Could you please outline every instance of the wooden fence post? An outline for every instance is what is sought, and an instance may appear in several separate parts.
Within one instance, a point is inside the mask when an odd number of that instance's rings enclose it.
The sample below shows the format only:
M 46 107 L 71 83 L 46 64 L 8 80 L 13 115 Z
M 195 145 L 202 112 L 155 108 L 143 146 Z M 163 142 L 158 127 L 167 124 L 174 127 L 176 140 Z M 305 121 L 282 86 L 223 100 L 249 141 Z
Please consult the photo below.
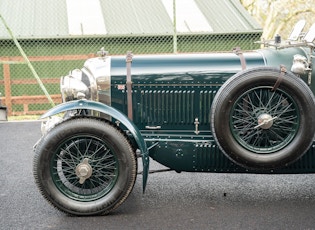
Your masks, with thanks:
M 7 108 L 8 116 L 11 116 L 12 114 L 12 109 L 11 92 L 11 87 L 10 70 L 10 65 L 6 63 L 4 63 L 3 66 L 4 81 L 5 95 L 5 104 Z

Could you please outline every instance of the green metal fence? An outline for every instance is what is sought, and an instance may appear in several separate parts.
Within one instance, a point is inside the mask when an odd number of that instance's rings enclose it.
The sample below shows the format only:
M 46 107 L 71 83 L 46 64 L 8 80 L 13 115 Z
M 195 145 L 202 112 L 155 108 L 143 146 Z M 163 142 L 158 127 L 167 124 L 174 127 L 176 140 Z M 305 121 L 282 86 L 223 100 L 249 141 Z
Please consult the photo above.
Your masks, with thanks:
M 53 96 L 55 103 L 60 103 L 59 90 L 59 78 L 75 68 L 81 68 L 85 60 L 93 55 L 103 46 L 108 51 L 110 55 L 125 55 L 127 51 L 131 50 L 134 55 L 141 54 L 174 53 L 174 36 L 170 35 L 161 35 L 160 34 L 147 36 L 123 36 L 79 38 L 67 39 L 22 39 L 18 40 L 44 84 L 49 94 Z M 0 58 L 0 83 L 1 103 L 7 106 L 9 115 L 41 114 L 52 106 L 45 97 L 42 91 L 13 41 L 9 40 L 0 40 L 1 53 Z M 211 34 L 177 35 L 176 45 L 177 53 L 230 51 L 235 47 L 239 46 L 244 50 L 250 50 L 260 48 L 254 42 L 260 39 L 261 33 L 240 33 L 236 34 Z

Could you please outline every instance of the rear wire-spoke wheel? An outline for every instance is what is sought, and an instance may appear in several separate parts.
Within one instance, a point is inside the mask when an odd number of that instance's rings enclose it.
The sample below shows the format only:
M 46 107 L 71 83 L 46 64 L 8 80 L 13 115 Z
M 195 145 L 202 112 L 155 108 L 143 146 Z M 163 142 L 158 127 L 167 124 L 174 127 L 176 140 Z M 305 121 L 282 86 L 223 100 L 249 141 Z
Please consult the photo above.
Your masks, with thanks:
M 267 67 L 258 67 L 238 73 L 225 82 L 216 95 L 213 101 L 211 111 L 211 127 L 214 138 L 222 152 L 230 159 L 237 164 L 250 169 L 274 169 L 286 166 L 300 158 L 310 147 L 314 140 L 315 126 L 315 106 L 313 93 L 303 81 L 290 72 L 286 72 L 283 77 L 279 80 L 281 74 L 279 69 Z
M 135 155 L 132 147 L 124 135 L 115 127 L 105 122 L 89 118 L 76 118 L 63 122 L 50 131 L 41 140 L 35 150 L 34 165 L 34 175 L 36 183 L 45 198 L 58 209 L 71 214 L 80 215 L 88 215 L 105 214 L 115 209 L 127 198 L 133 187 L 136 177 L 137 167 Z

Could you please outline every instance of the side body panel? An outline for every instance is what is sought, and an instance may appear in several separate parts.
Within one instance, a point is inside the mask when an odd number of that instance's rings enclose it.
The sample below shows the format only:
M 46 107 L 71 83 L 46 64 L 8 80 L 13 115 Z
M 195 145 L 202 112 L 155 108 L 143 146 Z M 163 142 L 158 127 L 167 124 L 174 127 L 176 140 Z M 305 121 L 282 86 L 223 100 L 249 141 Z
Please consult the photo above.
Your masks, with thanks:
M 134 58 L 132 64 L 132 80 L 133 114 L 134 122 L 140 130 L 148 146 L 154 146 L 149 152 L 151 157 L 162 164 L 177 171 L 220 172 L 251 172 L 235 164 L 225 157 L 216 144 L 210 131 L 210 120 L 209 113 L 213 99 L 217 91 L 226 80 L 241 70 L 240 56 L 232 53 L 227 54 L 177 55 L 146 56 Z M 244 53 L 247 68 L 266 65 L 276 67 L 283 65 L 290 71 L 294 54 L 306 55 L 306 50 L 299 48 L 291 48 L 282 50 L 268 49 L 248 53 Z M 112 58 L 111 84 L 112 106 L 127 114 L 127 91 L 124 86 L 126 81 L 126 70 L 125 63 L 118 58 Z M 288 173 L 315 172 L 315 161 L 314 150 L 312 147 L 307 154 L 297 162 L 285 168 L 274 171 L 250 171 L 256 173 Z M 303 80 L 307 81 L 306 76 L 302 76 Z

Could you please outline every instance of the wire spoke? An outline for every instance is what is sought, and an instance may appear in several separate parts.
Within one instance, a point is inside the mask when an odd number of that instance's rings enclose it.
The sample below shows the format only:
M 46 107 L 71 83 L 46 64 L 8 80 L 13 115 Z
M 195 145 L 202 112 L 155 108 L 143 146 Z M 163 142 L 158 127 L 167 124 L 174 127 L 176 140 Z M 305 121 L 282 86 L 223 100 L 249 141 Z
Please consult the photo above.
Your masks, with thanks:
M 56 151 L 57 153 L 54 160 L 54 165 L 52 168 L 52 172 L 55 183 L 66 193 L 74 197 L 80 196 L 80 199 L 89 199 L 110 189 L 116 181 L 118 174 L 118 162 L 115 155 L 103 140 L 95 137 L 78 136 L 70 138 Z M 80 181 L 80 177 L 76 174 L 77 166 L 83 162 L 87 162 L 91 169 L 91 175 L 87 178 L 85 178 L 83 183 Z
M 255 152 L 275 151 L 281 148 L 288 143 L 294 136 L 297 131 L 297 129 L 299 122 L 299 113 L 298 108 L 293 99 L 286 93 L 280 90 L 278 90 L 271 92 L 270 87 L 257 87 L 248 90 L 239 97 L 233 106 L 230 118 L 230 125 L 232 133 L 238 142 L 244 147 Z M 264 121 L 259 121 L 263 117 Z M 262 127 L 266 124 L 270 125 L 264 127 Z

